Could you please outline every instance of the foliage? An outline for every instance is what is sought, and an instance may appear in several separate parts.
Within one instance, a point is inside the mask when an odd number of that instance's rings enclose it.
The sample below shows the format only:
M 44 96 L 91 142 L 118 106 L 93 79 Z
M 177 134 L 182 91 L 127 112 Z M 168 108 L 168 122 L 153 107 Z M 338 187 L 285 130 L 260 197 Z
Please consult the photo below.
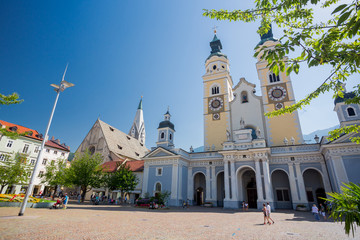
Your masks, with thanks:
M 171 194 L 171 192 L 167 191 L 161 191 L 163 192 L 158 192 L 155 198 L 157 198 L 159 202 L 159 204 L 161 204 L 165 205 L 165 203 L 167 203 Z
M 4 95 L 0 93 L 0 105 L 7 105 L 14 104 L 18 104 L 22 102 L 24 101 L 21 99 L 19 99 L 19 95 L 16 93 L 15 93 L 8 95 Z
M 76 153 L 75 157 L 71 164 L 70 168 L 65 170 L 65 185 L 70 186 L 80 186 L 81 190 L 81 200 L 83 203 L 85 196 L 86 192 L 90 191 L 94 187 L 96 188 L 102 186 L 102 179 L 103 173 L 101 165 L 102 161 L 102 156 L 98 153 L 91 155 L 88 149 L 83 153 Z
M 274 48 L 257 47 L 255 55 L 267 61 L 269 69 L 278 75 L 280 71 L 288 75 L 292 72 L 298 73 L 301 66 L 312 67 L 329 66 L 331 70 L 328 75 L 320 82 L 317 88 L 308 94 L 305 98 L 290 106 L 265 114 L 270 117 L 293 112 L 310 104 L 313 99 L 326 92 L 333 92 L 335 98 L 344 96 L 344 84 L 350 75 L 360 73 L 359 43 L 360 11 L 357 0 L 353 0 L 338 6 L 339 0 L 304 0 L 300 1 L 284 0 L 255 0 L 255 7 L 251 9 L 230 11 L 224 10 L 204 10 L 203 15 L 214 19 L 221 20 L 253 22 L 261 18 L 262 24 L 257 33 L 262 35 L 267 33 L 271 27 L 272 22 L 283 29 L 283 35 L 279 40 Z M 330 132 L 332 140 L 342 133 L 359 132 L 359 126 Z M 355 97 L 345 100 L 346 104 L 354 103 L 359 104 L 360 100 L 360 85 L 356 85 L 354 93 Z M 331 15 L 314 16 L 315 7 L 332 10 Z M 360 139 L 354 138 L 351 140 L 360 143 Z M 285 57 L 291 52 L 293 57 Z M 314 21 L 319 18 L 322 21 Z
M 342 223 L 344 220 L 345 222 L 344 230 L 345 228 L 345 233 L 349 235 L 351 229 L 353 236 L 355 231 L 356 226 L 360 226 L 360 186 L 351 182 L 348 184 L 343 183 L 345 187 L 341 186 L 342 193 L 326 193 L 331 197 L 325 200 L 331 203 L 330 215 L 335 221 L 339 221 Z
M 0 194 L 0 202 L 23 202 L 25 194 Z M 28 202 L 37 203 L 41 201 L 41 199 L 35 198 L 30 196 L 28 200 Z
M 45 170 L 45 174 L 41 177 L 41 183 L 46 183 L 50 186 L 54 188 L 56 190 L 58 186 L 61 186 L 66 184 L 66 160 L 62 159 L 57 159 L 59 160 L 55 162 L 57 163 L 47 165 Z
M 6 159 L 0 166 L 0 187 L 1 185 L 0 191 L 1 193 L 5 186 L 9 186 L 17 184 L 25 184 L 28 182 L 29 178 L 30 177 L 28 177 L 32 170 L 30 166 L 26 164 L 27 158 L 28 157 L 24 154 L 17 153 L 12 155 L 8 155 L 5 159 Z
M 115 172 L 107 173 L 105 176 L 104 180 L 106 187 L 107 187 L 111 190 L 115 190 L 119 189 L 121 192 L 121 199 L 123 199 L 124 194 L 133 191 L 138 183 L 138 179 L 136 175 L 131 171 L 129 166 L 125 163 L 120 163 L 120 161 L 117 165 L 117 169 Z

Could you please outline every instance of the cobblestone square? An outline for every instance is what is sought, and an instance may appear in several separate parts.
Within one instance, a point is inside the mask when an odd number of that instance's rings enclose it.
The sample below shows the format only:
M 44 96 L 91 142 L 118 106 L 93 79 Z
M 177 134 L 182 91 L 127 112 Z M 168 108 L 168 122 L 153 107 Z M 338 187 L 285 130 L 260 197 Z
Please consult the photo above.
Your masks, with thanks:
M 276 223 L 272 225 L 263 225 L 262 213 L 254 209 L 247 212 L 228 210 L 217 208 L 191 207 L 189 209 L 173 208 L 166 210 L 157 210 L 141 209 L 130 206 L 95 205 L 70 203 L 67 210 L 59 209 L 27 209 L 23 217 L 17 217 L 19 208 L 0 208 L 0 239 L 337 239 L 360 239 L 359 231 L 354 237 L 345 235 L 343 229 L 343 225 L 329 221 L 316 222 L 310 212 L 283 211 L 273 212 L 272 217 Z

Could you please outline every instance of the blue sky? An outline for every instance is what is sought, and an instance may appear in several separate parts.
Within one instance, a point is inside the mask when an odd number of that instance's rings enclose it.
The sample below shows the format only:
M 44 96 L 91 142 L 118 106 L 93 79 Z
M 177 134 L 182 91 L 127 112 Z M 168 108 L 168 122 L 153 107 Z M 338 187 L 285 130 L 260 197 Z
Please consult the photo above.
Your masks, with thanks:
M 175 138 L 175 146 L 188 150 L 191 145 L 195 147 L 203 145 L 202 78 L 204 72 L 204 62 L 210 52 L 209 44 L 213 36 L 213 25 L 218 26 L 218 37 L 222 40 L 223 52 L 227 55 L 230 61 L 231 74 L 235 84 L 243 77 L 256 85 L 259 93 L 259 86 L 253 54 L 255 45 L 260 41 L 256 31 L 259 23 L 249 23 L 218 21 L 203 17 L 202 9 L 242 9 L 250 7 L 251 1 L 214 1 L 210 0 L 184 1 L 93 1 L 1 1 L 0 6 L 0 92 L 4 94 L 18 92 L 24 101 L 21 105 L 0 106 L 0 119 L 32 128 L 44 133 L 56 93 L 52 90 L 51 83 L 59 83 L 66 64 L 69 63 L 66 80 L 76 85 L 61 94 L 49 134 L 66 143 L 75 151 L 98 117 L 109 124 L 125 132 L 129 131 L 141 96 L 142 96 L 147 137 L 146 144 L 148 148 L 155 146 L 158 125 L 169 105 L 176 131 Z M 338 124 L 336 115 L 333 111 L 333 100 L 330 93 L 314 101 L 312 106 L 300 111 L 299 114 L 304 134 Z M 315 89 L 329 73 L 329 69 L 323 67 L 310 69 L 302 68 L 300 75 L 291 75 L 296 98 L 301 99 L 311 90 Z M 280 36 L 281 30 L 274 26 L 274 36 Z M 349 86 L 355 85 L 355 80 L 350 82 Z

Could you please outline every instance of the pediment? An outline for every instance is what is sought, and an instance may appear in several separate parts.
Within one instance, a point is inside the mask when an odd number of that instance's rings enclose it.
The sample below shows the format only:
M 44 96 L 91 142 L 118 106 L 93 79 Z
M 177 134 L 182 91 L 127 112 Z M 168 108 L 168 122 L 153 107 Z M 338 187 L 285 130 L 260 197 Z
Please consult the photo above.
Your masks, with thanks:
M 145 158 L 161 157 L 171 156 L 175 156 L 178 155 L 173 152 L 164 148 L 160 147 L 159 147 L 155 149 L 149 153 L 143 158 L 147 159 Z

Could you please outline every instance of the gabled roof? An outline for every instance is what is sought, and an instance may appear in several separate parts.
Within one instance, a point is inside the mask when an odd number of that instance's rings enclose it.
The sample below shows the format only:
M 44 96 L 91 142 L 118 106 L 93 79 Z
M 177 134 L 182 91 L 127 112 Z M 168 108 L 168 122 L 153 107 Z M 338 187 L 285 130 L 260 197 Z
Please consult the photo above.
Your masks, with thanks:
M 42 141 L 43 139 L 42 135 L 40 136 L 39 132 L 33 129 L 28 128 L 20 125 L 11 123 L 1 120 L 0 121 L 0 127 L 3 126 L 10 128 L 11 127 L 17 127 L 17 128 L 16 132 L 19 134 L 25 134 L 23 137 L 29 138 L 37 140 Z M 66 151 L 70 151 L 70 147 L 68 146 L 64 146 L 55 142 L 56 141 L 48 140 L 45 145 L 51 147 L 59 149 Z
M 129 166 L 131 171 L 135 172 L 139 172 L 143 171 L 144 167 L 144 161 L 142 160 L 136 160 L 132 161 L 125 161 L 125 163 L 128 167 Z M 117 168 L 120 163 L 121 165 L 124 161 L 108 161 L 110 162 L 105 162 L 102 166 L 105 172 L 112 172 L 116 171 Z
M 139 160 L 149 151 L 144 144 L 140 143 L 140 141 L 132 137 L 102 121 L 99 118 L 98 121 L 105 138 L 105 140 L 110 151 L 117 155 L 123 156 L 132 159 Z
M 150 158 L 155 156 L 156 157 L 160 156 L 159 153 L 162 153 L 161 156 L 171 156 L 180 155 L 168 149 L 164 148 L 160 146 L 154 149 L 143 157 L 146 158 Z

